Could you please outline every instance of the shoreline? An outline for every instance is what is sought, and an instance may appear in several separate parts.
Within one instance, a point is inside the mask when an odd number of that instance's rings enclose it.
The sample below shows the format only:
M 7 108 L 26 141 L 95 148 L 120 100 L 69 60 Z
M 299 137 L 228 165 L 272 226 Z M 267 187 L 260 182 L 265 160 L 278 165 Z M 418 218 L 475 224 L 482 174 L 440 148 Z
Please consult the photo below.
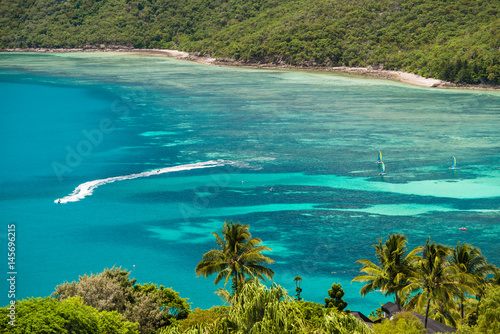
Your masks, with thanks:
M 400 82 L 416 86 L 428 88 L 445 88 L 475 90 L 489 90 L 496 91 L 500 90 L 500 86 L 481 84 L 476 85 L 468 84 L 457 84 L 434 78 L 426 78 L 412 73 L 392 70 L 386 70 L 371 66 L 367 67 L 354 67 L 340 66 L 336 67 L 320 66 L 304 66 L 286 65 L 252 62 L 243 62 L 232 59 L 218 58 L 212 58 L 182 51 L 166 49 L 135 49 L 131 47 L 118 46 L 114 46 L 106 48 L 102 46 L 101 48 L 86 46 L 87 47 L 70 49 L 60 48 L 26 48 L 0 49 L 1 53 L 14 52 L 55 53 L 88 52 L 111 52 L 155 56 L 165 56 L 173 58 L 191 61 L 206 65 L 241 67 L 261 69 L 293 70 L 306 71 L 334 72 L 362 76 L 368 78 L 388 80 Z

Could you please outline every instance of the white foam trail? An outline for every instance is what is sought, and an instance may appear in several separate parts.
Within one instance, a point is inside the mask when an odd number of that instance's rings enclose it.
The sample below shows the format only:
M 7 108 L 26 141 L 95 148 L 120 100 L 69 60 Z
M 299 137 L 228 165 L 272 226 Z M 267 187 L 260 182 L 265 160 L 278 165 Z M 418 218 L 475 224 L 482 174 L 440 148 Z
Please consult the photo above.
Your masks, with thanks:
M 226 165 L 231 165 L 240 168 L 253 168 L 245 160 L 235 161 L 218 159 L 209 161 L 163 168 L 124 176 L 111 177 L 109 178 L 90 181 L 80 184 L 70 195 L 55 200 L 54 203 L 65 203 L 78 201 L 88 196 L 92 195 L 94 189 L 100 186 L 118 181 L 134 179 L 144 177 L 148 177 L 152 175 L 158 175 L 167 173 L 197 169 L 218 167 Z M 272 158 L 256 158 L 250 159 L 247 161 L 258 161 L 275 160 Z
M 252 166 L 249 162 L 256 161 L 271 161 L 275 160 L 275 158 L 265 157 L 259 157 L 255 158 L 246 159 L 235 161 L 230 162 L 231 165 L 238 168 L 245 168 L 255 170 L 260 170 L 264 168 L 261 166 Z
M 225 160 L 212 160 L 210 161 L 169 167 L 123 176 L 112 177 L 104 179 L 94 180 L 81 184 L 69 195 L 63 198 L 57 199 L 53 203 L 65 203 L 78 201 L 88 196 L 92 195 L 93 190 L 102 185 L 120 181 L 134 179 L 144 177 L 148 177 L 152 175 L 158 175 L 166 173 L 191 170 L 196 169 L 219 167 L 228 164 L 233 164 L 229 161 Z

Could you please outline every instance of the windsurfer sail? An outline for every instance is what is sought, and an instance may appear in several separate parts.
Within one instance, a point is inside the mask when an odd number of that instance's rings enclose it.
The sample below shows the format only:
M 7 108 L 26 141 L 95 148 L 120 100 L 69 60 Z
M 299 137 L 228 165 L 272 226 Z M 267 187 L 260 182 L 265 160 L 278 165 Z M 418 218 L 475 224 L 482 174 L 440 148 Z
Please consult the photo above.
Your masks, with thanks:
M 379 149 L 378 157 L 378 161 L 377 159 L 376 163 L 380 163 L 378 164 L 382 163 L 382 153 Z
M 386 173 L 385 165 L 382 161 L 380 167 L 381 165 L 381 167 L 379 175 L 385 175 Z
M 453 157 L 452 164 L 450 168 L 450 169 L 454 169 L 458 168 L 456 166 L 456 159 L 454 155 Z

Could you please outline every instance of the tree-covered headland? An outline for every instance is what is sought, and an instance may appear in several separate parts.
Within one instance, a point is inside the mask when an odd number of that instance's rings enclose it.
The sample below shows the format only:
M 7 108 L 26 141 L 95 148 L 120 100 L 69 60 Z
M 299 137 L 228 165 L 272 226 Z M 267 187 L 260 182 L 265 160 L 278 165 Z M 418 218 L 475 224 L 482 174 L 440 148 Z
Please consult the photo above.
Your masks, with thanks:
M 458 83 L 500 83 L 500 2 L 487 0 L 254 0 L 247 1 L 237 0 L 70 0 L 66 1 L 44 0 L 0 0 L 0 48 L 77 48 L 91 45 L 96 47 L 118 45 L 145 48 L 177 49 L 214 57 L 235 59 L 240 61 L 307 66 L 381 66 L 385 69 L 396 69 Z

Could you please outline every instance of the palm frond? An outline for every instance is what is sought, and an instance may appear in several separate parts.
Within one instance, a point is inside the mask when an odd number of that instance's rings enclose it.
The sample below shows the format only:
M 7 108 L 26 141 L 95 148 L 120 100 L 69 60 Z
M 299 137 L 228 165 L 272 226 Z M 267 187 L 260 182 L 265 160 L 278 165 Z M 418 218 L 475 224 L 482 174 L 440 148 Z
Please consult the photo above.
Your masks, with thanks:
M 270 269 L 264 266 L 264 264 L 271 264 L 275 261 L 260 253 L 273 250 L 269 247 L 261 245 L 263 240 L 256 238 L 252 238 L 249 229 L 249 225 L 243 225 L 239 222 L 225 221 L 220 235 L 213 233 L 218 249 L 214 249 L 204 254 L 202 260 L 198 264 L 195 271 L 198 276 L 206 277 L 213 274 L 217 274 L 213 284 L 217 284 L 223 280 L 225 287 L 231 278 L 232 280 L 232 287 L 235 292 L 241 288 L 248 277 L 264 279 L 264 277 L 272 279 L 274 272 Z

